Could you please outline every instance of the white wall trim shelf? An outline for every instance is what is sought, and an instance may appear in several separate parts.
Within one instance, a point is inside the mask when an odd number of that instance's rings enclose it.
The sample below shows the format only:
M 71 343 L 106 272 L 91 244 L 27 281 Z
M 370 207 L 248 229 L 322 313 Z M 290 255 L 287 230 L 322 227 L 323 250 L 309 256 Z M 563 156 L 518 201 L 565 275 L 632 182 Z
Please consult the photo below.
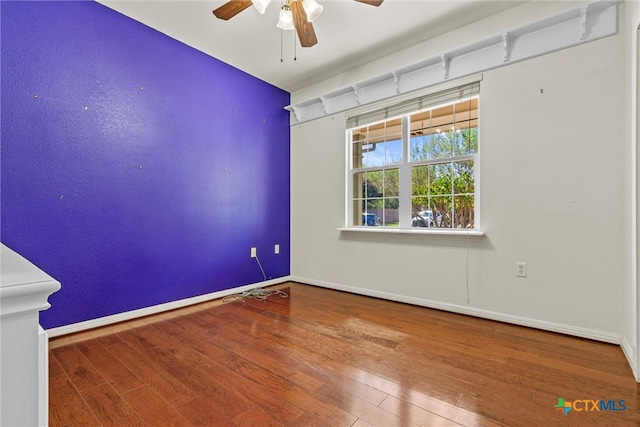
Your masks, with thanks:
M 444 82 L 453 80 L 531 58 L 617 34 L 617 0 L 596 0 L 587 2 L 541 19 L 498 33 L 490 37 L 388 72 L 286 107 L 290 114 L 290 125 L 295 125 L 419 90 L 428 88 Z

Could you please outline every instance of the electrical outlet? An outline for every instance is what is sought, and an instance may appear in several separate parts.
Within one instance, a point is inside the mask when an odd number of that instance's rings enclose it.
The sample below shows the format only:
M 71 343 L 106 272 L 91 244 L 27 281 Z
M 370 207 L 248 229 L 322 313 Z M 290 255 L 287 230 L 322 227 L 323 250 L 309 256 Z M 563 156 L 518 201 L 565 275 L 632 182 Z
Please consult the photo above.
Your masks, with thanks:
M 252 247 L 251 250 L 251 258 L 256 258 L 257 256 L 257 249 L 256 247 Z
M 517 267 L 516 276 L 519 277 L 527 277 L 527 263 L 525 262 L 517 262 Z
M 275 254 L 279 254 L 280 252 L 280 245 L 278 244 L 277 243 L 274 247 L 274 252 Z

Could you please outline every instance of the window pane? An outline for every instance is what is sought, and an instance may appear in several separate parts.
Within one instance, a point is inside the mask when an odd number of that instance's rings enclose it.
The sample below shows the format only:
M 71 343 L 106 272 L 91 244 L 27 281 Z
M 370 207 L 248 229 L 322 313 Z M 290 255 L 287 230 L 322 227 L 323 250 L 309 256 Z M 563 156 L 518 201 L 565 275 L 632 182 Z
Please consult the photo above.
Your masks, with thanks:
M 364 208 L 363 210 L 364 204 L 364 200 L 360 199 L 354 199 L 353 202 L 353 214 L 351 222 L 351 225 L 356 226 L 362 225 Z
M 365 186 L 364 188 L 365 190 L 364 194 L 366 198 L 383 197 L 384 181 L 383 183 L 384 171 L 373 171 L 366 173 Z
M 384 198 L 384 210 L 382 213 L 382 225 L 389 227 L 395 227 L 399 226 L 399 198 Z
M 384 170 L 361 172 L 357 172 L 353 174 L 353 193 L 352 197 L 353 203 L 353 216 L 351 220 L 351 225 L 375 226 L 385 225 L 396 226 L 399 224 L 398 214 L 399 202 L 399 169 Z
M 444 163 L 442 164 L 429 165 L 429 190 L 431 195 L 437 195 L 452 194 L 452 163 Z
M 386 124 L 387 123 L 383 122 L 372 125 L 368 127 L 368 140 L 372 143 L 380 143 L 385 141 L 386 129 Z
M 427 160 L 431 160 L 432 150 L 432 145 L 433 143 L 431 135 L 417 135 L 411 137 L 410 142 L 410 160 L 411 162 Z
M 367 199 L 366 202 L 366 208 L 367 212 L 370 212 L 382 209 L 384 204 L 384 202 L 383 198 L 378 198 L 374 199 Z
M 362 168 L 368 166 L 368 152 L 371 147 L 366 140 L 354 142 L 352 146 L 353 154 L 352 158 L 353 164 L 353 168 Z
M 429 194 L 429 166 L 419 166 L 412 168 L 412 196 L 418 196 L 425 195 L 425 196 Z
M 427 135 L 431 133 L 431 111 L 425 111 L 414 114 L 410 116 L 410 134 L 413 138 L 413 136 Z
M 383 172 L 383 193 L 384 197 L 399 197 L 399 169 L 390 169 Z
M 429 151 L 429 158 L 434 159 L 445 157 L 449 157 L 453 155 L 453 148 L 455 131 L 454 124 L 454 106 L 452 105 L 439 108 L 432 111 L 432 123 L 433 135 Z
M 367 126 L 362 128 L 351 130 L 352 152 L 352 168 L 362 168 L 366 163 L 366 149 L 368 145 L 367 138 L 368 130 Z
M 474 228 L 474 195 L 466 195 L 464 196 L 454 196 L 454 228 Z
M 430 209 L 434 212 L 434 216 L 438 218 L 438 227 L 447 228 L 451 228 L 453 222 L 452 215 L 453 201 L 451 196 L 439 196 L 430 198 Z
M 431 123 L 431 111 L 416 113 L 410 117 L 410 161 L 414 161 L 427 160 L 431 159 L 430 154 L 431 136 L 432 132 Z
M 360 225 L 365 226 L 379 226 L 382 224 L 379 215 L 376 214 L 372 212 L 366 212 L 361 215 L 362 220 Z
M 358 168 L 375 167 L 393 164 L 398 164 L 402 162 L 402 119 L 399 118 L 388 121 L 353 130 L 351 136 L 353 144 L 352 148 L 353 152 L 353 167 Z
M 381 221 L 378 212 L 381 212 L 383 203 L 382 199 L 372 200 L 367 200 L 359 199 L 353 201 L 353 217 L 351 226 L 381 226 Z
M 456 131 L 455 150 L 456 155 L 473 155 L 477 153 L 478 145 L 478 128 L 469 128 Z
M 411 223 L 412 227 L 428 228 L 432 228 L 437 227 L 433 213 L 433 211 L 429 209 L 423 209 L 421 205 L 421 207 L 415 207 L 412 215 L 412 219 Z
M 390 140 L 401 140 L 402 136 L 402 118 L 395 118 L 397 119 L 390 120 L 385 123 L 385 136 L 386 134 L 385 140 L 389 141 Z
M 463 194 L 474 193 L 474 163 L 473 159 L 468 161 L 460 162 L 453 162 L 454 178 L 455 176 L 454 183 L 453 194 Z
M 432 204 L 432 198 L 424 197 L 417 197 L 412 199 L 412 222 L 411 220 L 412 227 L 432 228 L 439 227 L 443 227 L 442 215 L 436 206 Z
M 418 197 L 412 197 L 412 218 L 419 214 L 421 211 L 430 210 L 430 201 L 428 196 L 420 196 Z
M 385 165 L 385 143 L 374 143 L 369 145 L 367 149 L 368 150 L 367 155 L 367 163 L 365 167 L 380 167 Z
M 366 160 L 362 167 L 382 167 L 388 165 L 397 164 L 401 163 L 402 144 L 402 140 L 394 140 L 392 141 L 373 143 L 363 147 L 366 152 L 363 156 Z
M 354 199 L 359 198 L 363 198 L 366 193 L 366 172 L 353 173 L 353 194 L 352 196 Z
M 384 165 L 388 165 L 397 164 L 401 163 L 402 159 L 402 142 L 400 139 L 389 141 L 384 144 L 384 151 L 385 155 L 384 160 Z
M 478 115 L 478 98 L 463 101 L 454 105 L 454 125 L 456 136 L 454 150 L 454 155 L 472 155 L 477 153 Z

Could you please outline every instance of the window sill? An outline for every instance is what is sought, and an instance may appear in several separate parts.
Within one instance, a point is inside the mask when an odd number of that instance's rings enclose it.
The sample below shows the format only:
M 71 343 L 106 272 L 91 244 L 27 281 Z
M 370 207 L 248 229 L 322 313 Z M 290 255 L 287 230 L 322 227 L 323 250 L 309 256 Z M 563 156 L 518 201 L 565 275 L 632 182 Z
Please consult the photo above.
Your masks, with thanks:
M 465 236 L 483 236 L 485 235 L 484 231 L 478 230 L 456 229 L 406 229 L 379 227 L 344 227 L 336 229 L 341 232 L 357 232 L 370 233 L 393 234 L 429 235 Z

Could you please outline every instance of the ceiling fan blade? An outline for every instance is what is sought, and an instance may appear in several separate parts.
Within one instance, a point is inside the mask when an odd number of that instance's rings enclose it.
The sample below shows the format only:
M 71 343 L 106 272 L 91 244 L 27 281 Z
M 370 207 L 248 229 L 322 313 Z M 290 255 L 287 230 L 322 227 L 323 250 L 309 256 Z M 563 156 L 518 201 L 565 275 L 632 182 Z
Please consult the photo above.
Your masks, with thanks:
M 231 0 L 214 10 L 213 13 L 217 18 L 224 20 L 228 20 L 252 5 L 252 0 Z
M 384 0 L 355 0 L 355 1 L 366 4 L 378 7 L 379 6 L 383 3 Z
M 290 2 L 290 8 L 292 12 L 295 27 L 302 47 L 310 47 L 315 45 L 318 41 L 312 24 L 308 20 L 301 1 L 299 0 L 294 0 Z

